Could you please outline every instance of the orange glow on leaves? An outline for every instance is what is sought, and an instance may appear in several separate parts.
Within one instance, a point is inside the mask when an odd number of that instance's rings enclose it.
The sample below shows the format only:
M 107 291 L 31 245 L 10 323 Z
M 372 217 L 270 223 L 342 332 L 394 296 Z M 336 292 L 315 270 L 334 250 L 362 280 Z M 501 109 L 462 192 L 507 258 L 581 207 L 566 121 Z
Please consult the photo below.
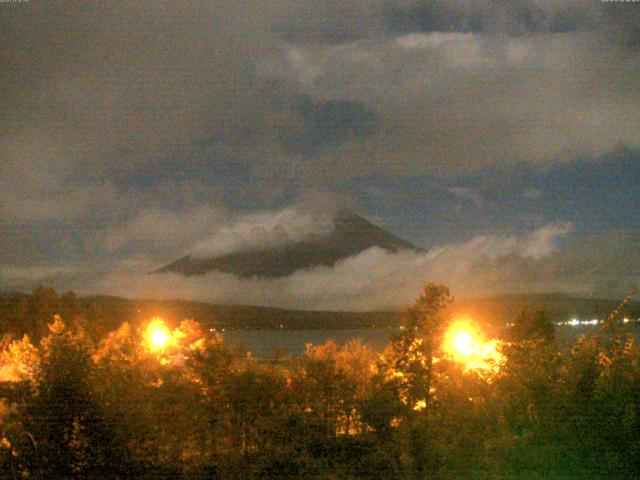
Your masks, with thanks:
M 476 326 L 470 320 L 462 319 L 453 322 L 446 331 L 442 347 L 445 356 L 459 363 L 464 364 L 466 370 L 474 370 L 480 373 L 485 372 L 493 372 L 497 370 L 502 360 L 502 355 L 499 350 L 499 342 L 495 339 L 486 341 Z
M 170 331 L 164 322 L 160 317 L 154 317 L 145 330 L 143 337 L 148 348 L 152 351 L 161 351 L 166 347 L 171 337 Z

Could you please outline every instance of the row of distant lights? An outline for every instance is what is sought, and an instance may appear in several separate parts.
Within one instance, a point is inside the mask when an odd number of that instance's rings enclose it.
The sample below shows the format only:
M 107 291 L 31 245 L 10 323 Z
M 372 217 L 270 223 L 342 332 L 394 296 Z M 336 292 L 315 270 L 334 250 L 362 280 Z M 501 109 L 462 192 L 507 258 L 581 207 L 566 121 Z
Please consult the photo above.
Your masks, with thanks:
M 556 325 L 561 326 L 571 326 L 575 327 L 577 326 L 598 325 L 604 322 L 600 319 L 582 320 L 575 318 L 567 321 L 556 322 Z M 626 317 L 622 319 L 622 324 L 635 323 L 640 323 L 640 318 L 632 319 Z M 516 323 L 507 323 L 507 327 L 514 327 Z
M 592 325 L 597 325 L 603 323 L 603 320 L 600 319 L 582 320 L 576 318 L 570 319 L 572 320 L 561 322 L 557 322 L 557 326 L 562 326 L 567 325 L 571 326 Z M 631 319 L 627 317 L 622 319 L 622 324 L 635 323 L 640 323 L 640 318 L 635 319 Z
M 573 326 L 596 325 L 600 324 L 604 321 L 599 319 L 584 320 L 580 320 L 576 318 L 567 321 L 557 322 L 556 325 L 561 326 Z M 632 319 L 626 317 L 622 319 L 622 323 L 626 324 L 631 323 L 640 323 L 640 318 Z M 219 331 L 215 328 L 211 328 L 209 331 L 213 333 L 217 333 Z M 507 327 L 514 327 L 516 323 L 507 323 Z M 400 326 L 400 330 L 404 330 L 404 326 Z M 221 332 L 225 332 L 225 328 L 221 328 Z M 283 329 L 283 325 L 280 325 L 280 329 Z

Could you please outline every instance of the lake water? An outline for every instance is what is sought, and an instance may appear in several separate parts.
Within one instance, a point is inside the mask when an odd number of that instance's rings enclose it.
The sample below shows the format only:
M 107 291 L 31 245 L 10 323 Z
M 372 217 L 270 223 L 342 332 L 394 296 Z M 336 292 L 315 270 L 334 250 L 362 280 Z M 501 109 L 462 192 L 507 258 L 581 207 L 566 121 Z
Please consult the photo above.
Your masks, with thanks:
M 238 330 L 223 333 L 226 342 L 230 345 L 239 343 L 257 357 L 265 357 L 272 356 L 278 351 L 288 355 L 300 355 L 304 350 L 307 343 L 319 345 L 332 339 L 337 345 L 343 345 L 352 340 L 359 339 L 362 343 L 367 344 L 376 350 L 382 350 L 389 342 L 391 335 L 398 330 L 386 329 L 343 329 L 339 330 Z
M 269 357 L 278 352 L 293 356 L 301 354 L 304 350 L 307 342 L 317 346 L 332 339 L 337 345 L 343 345 L 351 340 L 360 339 L 362 343 L 370 345 L 374 350 L 380 351 L 388 344 L 392 335 L 398 331 L 394 329 L 342 329 L 338 330 L 238 330 L 222 333 L 229 346 L 239 343 L 257 357 Z M 579 336 L 597 331 L 598 327 L 588 326 L 557 326 L 556 331 L 556 337 L 561 348 L 570 347 Z M 640 324 L 629 325 L 630 330 L 638 337 L 640 337 Z

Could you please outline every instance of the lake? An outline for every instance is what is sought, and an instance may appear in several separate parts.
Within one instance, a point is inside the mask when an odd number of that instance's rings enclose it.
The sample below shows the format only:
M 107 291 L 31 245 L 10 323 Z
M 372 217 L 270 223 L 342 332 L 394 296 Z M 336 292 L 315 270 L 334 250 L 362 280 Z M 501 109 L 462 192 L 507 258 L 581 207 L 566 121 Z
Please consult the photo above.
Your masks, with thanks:
M 360 339 L 362 343 L 370 345 L 374 350 L 380 351 L 388 344 L 391 336 L 399 330 L 396 329 L 349 329 L 327 330 L 236 330 L 224 332 L 223 336 L 229 345 L 239 343 L 257 357 L 271 357 L 278 351 L 285 354 L 295 356 L 304 352 L 306 343 L 319 345 L 332 339 L 337 345 L 343 345 L 351 340 Z M 570 347 L 580 335 L 596 332 L 598 327 L 582 325 L 578 326 L 570 326 L 565 325 L 556 327 L 556 337 L 561 348 Z M 640 336 L 640 326 L 636 323 L 628 326 L 636 337 Z
M 275 352 L 279 351 L 288 355 L 300 355 L 304 350 L 307 343 L 319 345 L 332 339 L 337 345 L 344 345 L 351 340 L 360 339 L 362 343 L 367 344 L 376 350 L 382 350 L 389 342 L 391 335 L 398 330 L 392 329 L 342 329 L 338 330 L 238 330 L 228 331 L 223 333 L 226 342 L 230 345 L 240 343 L 255 356 L 260 357 L 273 356 Z

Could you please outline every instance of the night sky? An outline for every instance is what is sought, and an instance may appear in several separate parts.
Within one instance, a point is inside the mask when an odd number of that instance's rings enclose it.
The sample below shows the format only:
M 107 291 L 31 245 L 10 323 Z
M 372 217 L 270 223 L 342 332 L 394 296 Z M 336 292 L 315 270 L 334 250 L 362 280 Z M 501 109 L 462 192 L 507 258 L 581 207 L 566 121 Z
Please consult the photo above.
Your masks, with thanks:
M 268 0 L 67 2 L 32 0 L 0 6 L 0 290 L 28 290 L 38 285 L 131 297 L 166 297 L 302 308 L 373 309 L 408 304 L 425 281 L 444 281 L 458 297 L 507 292 L 561 292 L 620 298 L 640 281 L 640 3 L 577 1 Z M 240 279 L 223 273 L 185 279 L 173 274 L 147 276 L 148 272 L 188 253 L 223 253 L 293 241 L 326 229 L 332 212 L 344 206 L 427 251 L 392 254 L 375 248 L 331 267 L 320 267 L 279 279 Z

